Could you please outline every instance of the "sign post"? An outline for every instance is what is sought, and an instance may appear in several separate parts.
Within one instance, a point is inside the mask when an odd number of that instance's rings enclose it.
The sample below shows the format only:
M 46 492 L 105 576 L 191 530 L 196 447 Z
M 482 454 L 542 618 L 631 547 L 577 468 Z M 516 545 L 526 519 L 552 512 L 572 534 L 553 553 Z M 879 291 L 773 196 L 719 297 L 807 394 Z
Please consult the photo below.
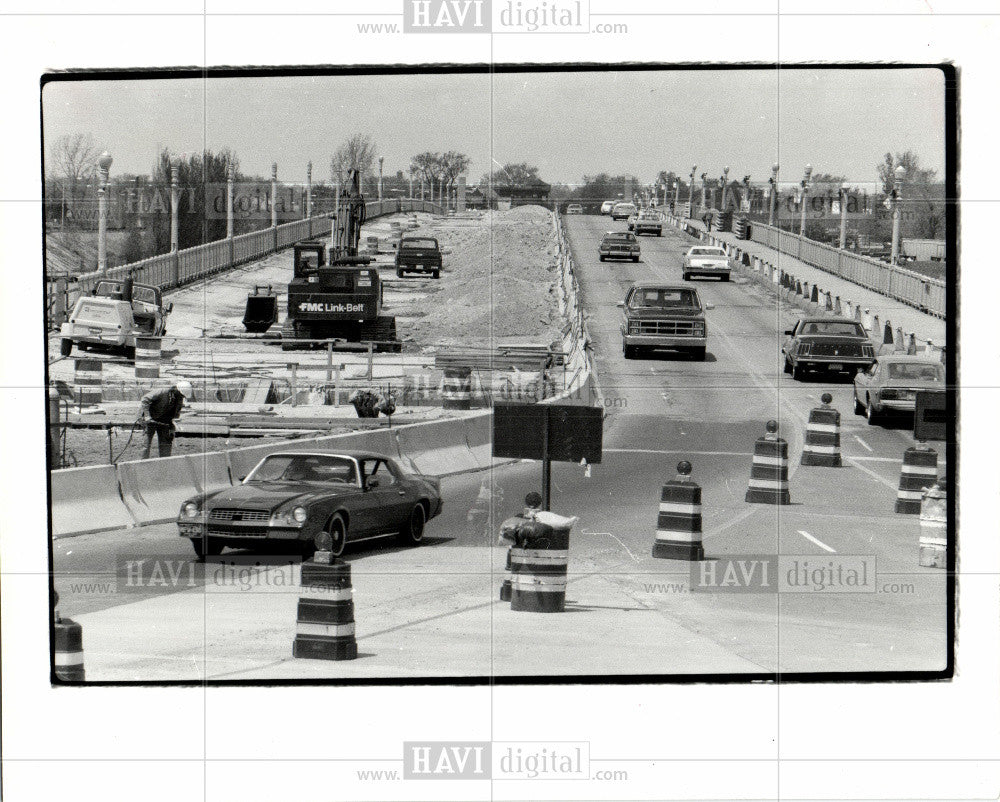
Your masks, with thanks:
M 556 461 L 596 464 L 601 462 L 603 434 L 603 412 L 602 408 L 571 405 L 525 404 L 496 402 L 493 411 L 493 456 L 498 458 L 533 459 L 542 461 L 542 508 L 549 511 L 551 498 L 551 462 Z

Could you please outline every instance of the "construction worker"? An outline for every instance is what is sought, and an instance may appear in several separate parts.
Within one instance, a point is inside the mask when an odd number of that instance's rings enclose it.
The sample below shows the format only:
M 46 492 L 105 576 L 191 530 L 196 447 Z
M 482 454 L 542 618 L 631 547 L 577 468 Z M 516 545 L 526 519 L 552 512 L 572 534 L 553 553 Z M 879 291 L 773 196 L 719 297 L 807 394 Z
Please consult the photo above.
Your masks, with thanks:
M 171 455 L 175 429 L 174 422 L 180 415 L 185 399 L 193 399 L 193 386 L 188 380 L 181 380 L 171 387 L 165 389 L 149 391 L 141 400 L 140 418 L 145 425 L 146 442 L 142 459 L 149 459 L 152 440 L 155 433 L 158 443 L 158 457 L 166 457 Z

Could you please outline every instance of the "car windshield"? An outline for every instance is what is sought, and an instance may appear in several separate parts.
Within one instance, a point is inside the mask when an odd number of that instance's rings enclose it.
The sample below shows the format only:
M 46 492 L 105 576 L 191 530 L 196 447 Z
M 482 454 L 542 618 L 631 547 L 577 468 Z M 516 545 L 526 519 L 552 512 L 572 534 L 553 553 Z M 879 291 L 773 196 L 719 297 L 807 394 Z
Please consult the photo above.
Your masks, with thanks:
M 433 249 L 437 248 L 437 241 L 432 238 L 415 238 L 402 240 L 400 247 L 404 249 Z
M 345 457 L 330 455 L 296 454 L 280 454 L 269 456 L 247 476 L 245 482 L 263 482 L 278 481 L 301 482 L 325 482 L 352 483 L 356 481 L 355 465 L 354 461 Z
M 634 213 L 635 209 L 634 205 L 630 204 L 620 204 L 615 207 L 617 211 Z
M 645 288 L 634 291 L 628 306 L 635 308 L 675 308 L 679 307 L 698 308 L 699 304 L 695 292 L 687 289 L 651 288 Z
M 847 321 L 812 321 L 804 324 L 798 333 L 808 335 L 817 335 L 863 337 L 867 335 L 860 324 Z
M 702 256 L 721 257 L 725 257 L 725 252 L 719 248 L 696 248 L 691 248 L 690 255 L 693 256 Z
M 942 366 L 935 363 L 887 363 L 888 379 L 905 380 L 942 381 Z
M 95 295 L 101 297 L 112 298 L 119 297 L 122 290 L 122 286 L 121 282 L 100 281 L 95 290 Z M 137 286 L 133 284 L 132 293 L 132 300 L 155 305 L 157 302 L 155 289 L 151 287 Z

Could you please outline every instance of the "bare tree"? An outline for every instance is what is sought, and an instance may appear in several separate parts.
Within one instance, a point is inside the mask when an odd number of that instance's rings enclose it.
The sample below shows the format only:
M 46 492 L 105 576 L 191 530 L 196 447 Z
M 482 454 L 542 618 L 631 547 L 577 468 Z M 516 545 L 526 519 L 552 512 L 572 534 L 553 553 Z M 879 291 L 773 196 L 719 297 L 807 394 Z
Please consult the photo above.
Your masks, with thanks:
M 63 182 L 65 203 L 70 209 L 78 195 L 80 185 L 93 177 L 96 169 L 96 161 L 102 149 L 95 143 L 92 134 L 77 133 L 64 135 L 56 140 L 50 148 L 51 166 L 50 175 Z
M 416 174 L 422 175 L 426 181 L 430 184 L 431 194 L 431 202 L 434 202 L 434 190 L 435 182 L 438 182 L 443 173 L 443 158 L 441 153 L 428 151 L 413 156 L 411 160 L 411 169 Z
M 377 156 L 377 149 L 375 143 L 370 135 L 358 133 L 352 136 L 339 146 L 332 156 L 330 167 L 332 180 L 336 182 L 345 180 L 349 169 L 357 169 L 361 182 L 373 175 L 373 166 Z
M 441 156 L 439 161 L 441 174 L 443 183 L 450 189 L 454 186 L 455 182 L 459 175 L 466 171 L 471 163 L 469 157 L 465 154 L 454 151 L 448 151 Z
M 944 236 L 945 210 L 944 184 L 936 180 L 936 170 L 920 167 L 919 157 L 913 152 L 908 150 L 903 153 L 892 154 L 887 152 L 883 160 L 877 167 L 884 194 L 891 194 L 895 185 L 895 168 L 901 165 L 906 171 L 903 177 L 902 206 L 904 213 L 904 228 L 909 230 L 911 236 L 933 239 Z

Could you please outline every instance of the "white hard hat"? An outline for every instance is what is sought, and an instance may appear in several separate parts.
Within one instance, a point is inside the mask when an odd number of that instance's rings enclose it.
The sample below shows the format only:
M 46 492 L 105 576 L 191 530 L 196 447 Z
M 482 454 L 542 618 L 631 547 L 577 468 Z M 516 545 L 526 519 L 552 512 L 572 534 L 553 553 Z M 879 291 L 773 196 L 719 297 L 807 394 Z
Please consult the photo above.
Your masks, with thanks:
M 176 385 L 176 390 L 186 398 L 191 398 L 193 394 L 193 386 L 188 380 L 181 380 Z

